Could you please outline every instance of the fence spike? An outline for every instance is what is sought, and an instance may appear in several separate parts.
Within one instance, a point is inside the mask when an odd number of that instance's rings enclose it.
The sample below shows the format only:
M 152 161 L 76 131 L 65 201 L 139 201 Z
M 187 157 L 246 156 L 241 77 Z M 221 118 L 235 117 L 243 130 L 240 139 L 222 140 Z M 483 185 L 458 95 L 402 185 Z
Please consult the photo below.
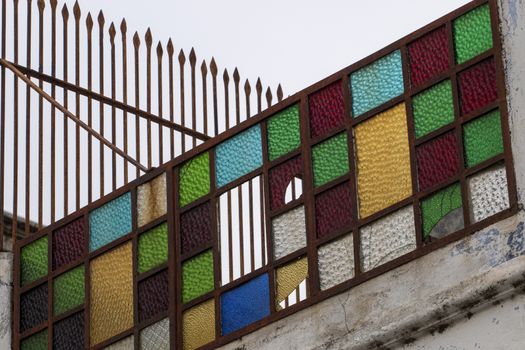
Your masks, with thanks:
M 66 4 L 64 4 L 62 10 L 62 16 L 65 22 L 66 21 L 69 19 L 69 12 L 68 8 Z
M 167 51 L 170 58 L 171 59 L 174 53 L 174 49 L 172 39 L 170 38 L 167 45 Z
M 267 107 L 270 107 L 272 104 L 272 93 L 270 87 L 268 87 L 266 91 L 266 97 L 267 103 Z
M 141 43 L 140 38 L 138 32 L 135 32 L 133 38 L 133 43 L 135 48 L 138 48 L 139 47 Z
M 201 72 L 203 76 L 206 76 L 208 72 L 207 65 L 205 60 L 203 60 L 201 66 Z
M 113 22 L 112 21 L 108 31 L 109 32 L 111 44 L 114 44 L 114 39 L 116 34 L 116 30 Z
M 240 78 L 239 72 L 237 66 L 234 71 L 233 76 L 234 81 L 237 85 L 238 82 L 239 84 Z
M 145 42 L 148 49 L 151 48 L 152 44 L 152 36 L 150 28 L 147 29 L 145 36 Z
M 43 0 L 38 0 L 37 4 L 40 11 L 43 11 L 45 7 L 45 1 Z
M 216 76 L 218 72 L 217 66 L 214 57 L 212 57 L 210 64 L 210 71 L 213 76 Z
M 191 65 L 194 66 L 196 62 L 196 56 L 194 48 L 192 46 L 192 48 L 189 55 L 189 60 Z
M 81 10 L 78 1 L 76 1 L 73 7 L 73 9 L 74 17 L 78 20 L 80 19 L 81 15 Z
M 55 10 L 57 7 L 58 1 L 56 0 L 50 0 L 50 4 L 52 9 Z
M 160 61 L 162 58 L 163 54 L 163 50 L 161 41 L 159 41 L 157 47 L 157 52 L 158 60 Z
M 248 79 L 246 79 L 244 86 L 244 88 L 246 95 L 250 95 L 251 93 L 251 87 L 250 83 Z
M 223 74 L 223 79 L 226 84 L 228 84 L 230 80 L 228 72 L 226 68 L 225 67 Z
M 105 20 L 104 15 L 102 11 L 100 11 L 98 17 L 98 21 L 100 29 L 101 28 L 104 26 L 105 22 Z
M 127 31 L 127 24 L 125 19 L 122 19 L 120 26 L 120 31 L 124 36 Z
M 186 58 L 183 50 L 181 49 L 178 56 L 179 63 L 183 66 L 186 60 Z
M 283 97 L 283 92 L 281 84 L 279 84 L 277 90 L 277 97 L 279 102 L 282 101 Z
M 89 32 L 90 31 L 91 31 L 93 27 L 93 21 L 91 13 L 89 12 L 86 19 L 86 26 Z

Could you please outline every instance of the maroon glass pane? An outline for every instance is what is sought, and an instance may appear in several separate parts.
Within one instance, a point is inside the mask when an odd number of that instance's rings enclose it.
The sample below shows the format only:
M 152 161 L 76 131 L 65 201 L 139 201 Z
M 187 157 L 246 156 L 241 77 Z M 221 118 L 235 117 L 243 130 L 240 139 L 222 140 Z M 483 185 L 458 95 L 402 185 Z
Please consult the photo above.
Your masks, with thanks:
M 440 137 L 430 141 L 417 148 L 418 180 L 420 190 L 424 190 L 447 180 L 458 173 L 460 164 L 457 141 L 456 135 L 452 132 L 448 133 Z
M 22 333 L 45 322 L 48 317 L 48 288 L 47 283 L 35 288 L 22 295 L 20 301 L 20 332 Z
M 182 255 L 210 243 L 212 239 L 211 212 L 210 202 L 198 206 L 186 212 L 181 215 L 181 240 L 182 242 L 181 247 Z
M 138 287 L 138 295 L 139 321 L 141 322 L 150 318 L 164 311 L 168 311 L 169 296 L 168 271 L 166 270 L 144 280 L 139 282 Z
M 82 311 L 55 324 L 53 330 L 53 350 L 80 350 L 84 349 L 84 315 Z
M 316 228 L 318 238 L 322 238 L 332 234 L 352 224 L 353 220 L 352 220 L 350 192 L 350 187 L 349 183 L 345 183 L 334 188 L 328 190 L 316 196 L 315 201 L 315 206 Z
M 311 137 L 315 138 L 339 126 L 343 125 L 345 119 L 344 102 L 342 87 L 342 83 L 339 81 L 326 87 L 321 90 L 310 95 L 309 99 L 310 121 Z
M 272 210 L 282 207 L 285 203 L 285 196 L 287 187 L 295 177 L 302 178 L 302 159 L 300 156 L 271 169 L 269 173 L 270 191 L 270 205 Z
M 83 257 L 85 246 L 85 220 L 80 218 L 55 231 L 53 234 L 52 243 L 52 266 L 53 270 L 65 265 L 69 264 Z
M 493 102 L 497 99 L 496 69 L 495 68 L 494 59 L 492 58 L 481 63 L 460 74 L 458 78 L 461 113 L 464 115 L 481 108 Z
M 446 30 L 446 27 L 441 27 L 427 34 L 411 43 L 408 47 L 410 70 L 410 77 L 413 86 L 419 86 L 449 69 L 449 48 Z

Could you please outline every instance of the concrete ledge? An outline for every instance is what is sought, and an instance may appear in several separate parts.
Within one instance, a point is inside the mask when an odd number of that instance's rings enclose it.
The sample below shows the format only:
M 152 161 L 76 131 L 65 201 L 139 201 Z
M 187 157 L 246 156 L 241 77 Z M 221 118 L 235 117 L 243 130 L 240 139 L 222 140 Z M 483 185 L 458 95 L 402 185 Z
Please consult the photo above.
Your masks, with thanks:
M 0 349 L 11 349 L 11 324 L 12 302 L 12 288 L 13 290 L 12 277 L 13 254 L 9 252 L 0 252 Z

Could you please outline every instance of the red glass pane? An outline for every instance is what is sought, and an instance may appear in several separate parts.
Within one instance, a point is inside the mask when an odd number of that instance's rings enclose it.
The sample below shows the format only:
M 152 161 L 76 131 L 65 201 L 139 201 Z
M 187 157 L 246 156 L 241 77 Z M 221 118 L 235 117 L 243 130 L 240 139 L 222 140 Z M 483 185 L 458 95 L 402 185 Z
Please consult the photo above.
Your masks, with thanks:
M 311 137 L 315 138 L 339 126 L 343 125 L 345 119 L 344 102 L 341 82 L 339 81 L 326 87 L 321 90 L 310 95 L 309 99 L 310 121 Z
M 352 219 L 350 193 L 350 187 L 349 183 L 345 183 L 334 188 L 328 190 L 316 196 L 315 201 L 316 228 L 318 238 L 322 238 L 332 234 L 352 224 L 353 220 Z
M 408 45 L 408 49 L 410 69 L 410 77 L 413 86 L 418 86 L 423 84 L 433 78 L 446 71 L 449 67 L 449 47 L 447 38 L 446 27 L 441 27 L 415 41 Z
M 181 215 L 181 239 L 182 243 L 181 248 L 183 254 L 190 252 L 211 242 L 212 238 L 211 211 L 210 203 L 208 201 L 207 203 L 200 205 Z
M 60 267 L 71 263 L 79 259 L 84 255 L 85 241 L 85 220 L 82 218 L 68 224 L 65 226 L 57 230 L 53 233 L 52 244 L 52 268 L 56 269 Z
M 287 187 L 294 177 L 302 177 L 302 157 L 297 157 L 270 170 L 269 176 L 270 186 L 270 204 L 272 210 L 282 207 L 285 203 L 285 196 Z
M 432 140 L 417 148 L 418 179 L 419 183 L 419 189 L 424 190 L 447 180 L 458 173 L 460 164 L 458 152 L 457 139 L 452 131 L 440 137 Z
M 460 74 L 458 80 L 461 111 L 462 115 L 467 114 L 485 106 L 495 101 L 497 97 L 496 71 L 494 63 L 494 59 L 489 59 Z
M 146 279 L 140 282 L 138 286 L 138 295 L 139 317 L 140 322 L 144 321 L 164 311 L 168 311 L 169 296 L 168 271 L 164 269 L 164 271 Z

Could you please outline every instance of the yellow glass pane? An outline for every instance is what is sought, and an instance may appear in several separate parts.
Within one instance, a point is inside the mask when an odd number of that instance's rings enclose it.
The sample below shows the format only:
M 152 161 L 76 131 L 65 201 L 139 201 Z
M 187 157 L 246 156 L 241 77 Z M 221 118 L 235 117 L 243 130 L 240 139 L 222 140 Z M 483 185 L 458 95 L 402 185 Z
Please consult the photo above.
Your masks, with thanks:
M 409 145 L 405 104 L 400 104 L 360 124 L 355 128 L 357 163 L 357 173 L 360 218 L 364 218 L 373 214 L 410 196 L 412 191 Z
M 91 262 L 90 271 L 91 285 L 90 294 L 91 311 L 90 316 L 90 339 L 91 345 L 95 345 L 116 335 L 132 327 L 133 325 L 133 281 L 132 258 L 132 244 L 129 242 L 95 259 Z
M 211 299 L 190 309 L 183 314 L 183 350 L 190 350 L 198 348 L 215 340 L 215 304 L 213 299 Z
M 283 266 L 277 269 L 276 274 L 277 293 L 276 300 L 277 305 L 283 301 L 287 297 L 298 287 L 301 282 L 307 278 L 308 274 L 308 265 L 307 258 L 305 257 L 296 261 Z

